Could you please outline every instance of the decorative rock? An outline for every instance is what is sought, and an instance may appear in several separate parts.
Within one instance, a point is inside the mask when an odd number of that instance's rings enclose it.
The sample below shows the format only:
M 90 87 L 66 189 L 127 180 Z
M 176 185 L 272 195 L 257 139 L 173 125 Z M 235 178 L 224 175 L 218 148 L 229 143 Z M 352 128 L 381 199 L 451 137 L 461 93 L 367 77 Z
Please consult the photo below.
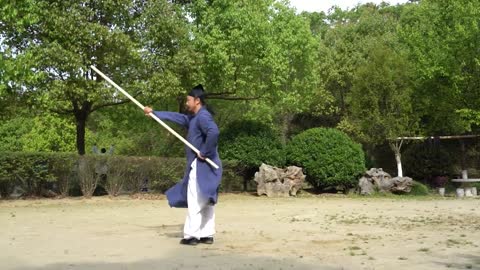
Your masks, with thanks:
M 360 178 L 359 182 L 360 192 L 361 195 L 369 195 L 374 193 L 375 192 L 374 188 L 374 184 L 366 177 L 365 176 L 361 178 Z
M 477 187 L 472 187 L 472 194 L 473 196 L 477 196 Z
M 295 196 L 297 192 L 301 189 L 306 176 L 302 173 L 302 168 L 294 166 L 290 166 L 285 169 L 283 169 L 264 164 L 260 166 L 259 172 L 255 173 L 254 181 L 257 182 L 257 194 L 260 195 L 266 194 L 269 197 L 282 197 Z
M 392 179 L 393 181 L 393 186 L 392 186 L 390 191 L 399 193 L 397 192 L 409 193 L 413 184 L 413 179 L 409 177 L 396 177 Z
M 392 185 L 391 177 L 388 173 L 384 172 L 382 168 L 371 168 L 370 170 L 366 171 L 363 177 L 359 181 L 360 194 L 365 195 L 372 195 L 375 191 L 376 186 L 381 192 L 385 192 L 389 190 Z
M 408 177 L 398 177 L 392 178 L 391 175 L 386 172 L 384 172 L 382 168 L 371 168 L 370 170 L 366 171 L 363 177 L 359 181 L 360 194 L 365 195 L 369 195 L 374 193 L 376 189 L 382 192 L 410 192 L 413 184 L 413 180 Z

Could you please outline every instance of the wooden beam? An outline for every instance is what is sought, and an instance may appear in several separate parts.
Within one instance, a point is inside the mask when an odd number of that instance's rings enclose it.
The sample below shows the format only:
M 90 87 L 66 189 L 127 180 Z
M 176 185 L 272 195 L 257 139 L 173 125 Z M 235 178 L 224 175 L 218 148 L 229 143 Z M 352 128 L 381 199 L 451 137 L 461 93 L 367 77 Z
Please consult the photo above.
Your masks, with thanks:
M 473 138 L 480 137 L 480 135 L 455 135 L 453 136 L 429 136 L 423 137 L 425 136 L 409 137 L 398 137 L 394 140 L 416 140 L 435 139 L 456 139 Z

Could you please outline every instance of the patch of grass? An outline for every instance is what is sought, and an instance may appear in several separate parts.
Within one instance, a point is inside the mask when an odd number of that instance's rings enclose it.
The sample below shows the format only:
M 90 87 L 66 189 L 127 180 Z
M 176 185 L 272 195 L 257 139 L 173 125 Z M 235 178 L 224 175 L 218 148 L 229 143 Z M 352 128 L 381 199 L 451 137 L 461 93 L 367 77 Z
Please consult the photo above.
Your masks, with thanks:
M 408 258 L 404 257 L 400 257 L 397 259 L 402 260 L 408 260 Z
M 425 196 L 430 194 L 428 187 L 425 185 L 416 181 L 413 181 L 413 184 L 411 190 L 408 194 L 412 196 Z
M 429 252 L 430 251 L 429 248 L 421 248 L 417 251 L 424 252 Z
M 453 239 L 447 239 L 447 245 L 457 245 L 461 244 L 461 242 L 457 240 Z
M 349 254 L 351 255 L 349 256 L 363 255 L 361 256 L 367 255 L 366 251 L 362 250 L 360 247 L 356 246 L 352 246 L 348 247 L 348 250 L 350 250 Z M 361 251 L 361 253 L 355 253 L 355 251 Z
M 438 196 L 429 193 L 425 195 L 420 196 L 418 195 L 413 195 L 409 193 L 406 193 L 402 195 L 400 195 L 389 193 L 374 193 L 374 194 L 366 196 L 367 195 L 351 194 L 347 195 L 347 198 L 362 200 L 372 200 L 370 199 L 381 200 L 386 199 L 396 201 L 400 201 L 404 200 L 409 201 L 414 200 L 427 201 L 438 200 Z M 454 201 L 455 197 L 444 197 L 444 199 L 449 199 Z
M 457 247 L 469 245 L 474 246 L 476 246 L 472 243 L 474 242 L 463 240 L 447 239 L 446 243 L 447 247 L 457 246 Z

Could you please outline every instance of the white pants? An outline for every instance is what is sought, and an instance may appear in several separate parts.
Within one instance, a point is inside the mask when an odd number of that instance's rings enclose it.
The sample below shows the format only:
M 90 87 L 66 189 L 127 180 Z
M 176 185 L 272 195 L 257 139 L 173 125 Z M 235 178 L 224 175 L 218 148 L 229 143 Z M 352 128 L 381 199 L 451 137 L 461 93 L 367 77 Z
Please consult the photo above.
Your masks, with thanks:
M 184 227 L 184 238 L 195 238 L 199 239 L 203 237 L 212 237 L 215 233 L 215 226 L 214 219 L 215 221 L 214 205 L 209 204 L 207 199 L 200 196 L 197 180 L 197 160 L 195 159 L 192 163 L 189 177 L 187 195 L 188 207 L 188 211 Z

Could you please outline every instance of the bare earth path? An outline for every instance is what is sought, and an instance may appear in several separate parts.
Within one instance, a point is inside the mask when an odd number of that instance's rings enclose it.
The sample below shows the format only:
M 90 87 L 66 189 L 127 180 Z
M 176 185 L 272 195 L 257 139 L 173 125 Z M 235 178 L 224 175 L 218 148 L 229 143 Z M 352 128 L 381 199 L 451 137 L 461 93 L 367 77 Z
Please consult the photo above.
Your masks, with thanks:
M 445 199 L 441 198 L 419 199 L 363 198 L 308 196 L 297 198 L 272 199 L 247 195 L 235 195 L 229 194 L 220 196 L 220 204 L 216 207 L 217 221 L 217 237 L 214 245 L 182 246 L 178 245 L 186 209 L 170 209 L 164 199 L 153 200 L 133 199 L 126 197 L 111 199 L 107 197 L 90 199 L 34 200 L 0 201 L 0 269 L 24 269 L 28 270 L 47 269 L 390 269 L 480 269 L 480 199 Z

